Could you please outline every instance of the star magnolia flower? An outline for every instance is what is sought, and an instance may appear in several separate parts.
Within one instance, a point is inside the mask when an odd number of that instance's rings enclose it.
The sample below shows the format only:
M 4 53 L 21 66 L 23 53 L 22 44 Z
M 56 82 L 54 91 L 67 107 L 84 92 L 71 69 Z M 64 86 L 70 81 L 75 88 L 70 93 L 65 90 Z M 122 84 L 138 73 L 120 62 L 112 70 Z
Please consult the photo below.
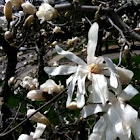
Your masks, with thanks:
M 31 131 L 30 135 L 25 134 L 21 134 L 18 139 L 19 140 L 32 140 L 40 138 L 40 137 L 43 133 L 46 127 L 46 125 L 39 123 L 37 123 L 37 125 L 36 129 L 34 133 L 32 132 Z
M 47 74 L 55 76 L 56 75 L 66 75 L 74 73 L 67 81 L 67 84 L 71 83 L 70 84 L 68 90 L 68 97 L 66 105 L 68 106 L 71 102 L 76 83 L 77 81 L 77 92 L 76 96 L 77 100 L 77 106 L 78 108 L 82 108 L 84 106 L 85 102 L 85 98 L 84 96 L 86 92 L 85 87 L 85 81 L 87 76 L 88 78 L 88 79 L 92 81 L 92 90 L 93 98 L 92 98 L 94 102 L 102 102 L 104 105 L 108 99 L 109 94 L 108 89 L 107 80 L 105 76 L 104 75 L 110 76 L 110 85 L 115 88 L 115 89 L 120 88 L 119 83 L 117 72 L 117 71 L 114 65 L 110 59 L 105 57 L 96 57 L 94 56 L 97 43 L 98 31 L 98 24 L 95 22 L 91 27 L 89 31 L 88 36 L 87 55 L 87 64 L 73 53 L 64 51 L 63 49 L 58 46 L 55 47 L 57 53 L 63 55 L 72 61 L 78 64 L 78 66 L 69 66 L 65 65 L 57 67 L 45 67 L 44 69 Z M 103 62 L 104 60 L 106 63 L 105 65 Z
M 39 9 L 36 14 L 39 20 L 40 19 L 41 19 L 40 23 L 42 24 L 43 22 L 52 20 L 53 18 L 57 17 L 57 12 L 56 11 L 50 4 L 46 3 L 42 3 L 40 7 L 39 8 Z
M 118 97 L 117 99 L 114 94 L 110 93 L 110 96 L 109 101 L 110 101 L 109 105 L 103 107 L 103 106 L 95 104 L 85 106 L 82 110 L 81 112 L 81 116 L 84 118 L 88 117 L 89 115 L 94 114 L 98 112 L 106 112 L 98 121 L 95 125 L 93 129 L 93 133 L 90 135 L 89 140 L 116 140 L 117 137 L 122 140 L 130 140 L 131 138 L 131 131 L 132 131 L 136 139 L 140 139 L 140 121 L 138 117 L 138 112 L 131 107 L 131 106 L 127 104 L 126 105 L 124 101 L 132 99 L 138 92 L 132 85 L 128 85 L 121 93 Z

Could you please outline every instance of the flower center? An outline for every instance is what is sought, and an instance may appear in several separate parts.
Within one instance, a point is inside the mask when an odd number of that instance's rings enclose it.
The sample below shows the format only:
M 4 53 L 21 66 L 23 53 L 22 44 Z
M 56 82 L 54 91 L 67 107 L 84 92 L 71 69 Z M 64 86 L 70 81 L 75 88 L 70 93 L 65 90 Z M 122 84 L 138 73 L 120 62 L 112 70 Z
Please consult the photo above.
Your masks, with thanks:
M 91 73 L 98 74 L 99 74 L 101 70 L 99 66 L 99 65 L 93 63 L 89 65 L 89 69 Z

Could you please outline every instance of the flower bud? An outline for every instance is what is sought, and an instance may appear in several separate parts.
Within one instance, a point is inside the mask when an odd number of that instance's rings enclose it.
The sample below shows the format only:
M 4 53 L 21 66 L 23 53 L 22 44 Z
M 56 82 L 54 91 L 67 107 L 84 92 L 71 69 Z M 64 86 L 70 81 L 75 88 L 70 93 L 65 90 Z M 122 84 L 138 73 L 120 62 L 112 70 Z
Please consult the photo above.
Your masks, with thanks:
M 12 5 L 11 1 L 9 1 L 5 4 L 4 9 L 4 14 L 7 21 L 10 22 L 12 19 L 12 11 L 13 13 Z
M 28 92 L 27 97 L 27 98 L 32 100 L 41 101 L 45 100 L 45 98 L 43 96 L 43 91 L 41 90 L 32 90 Z
M 34 121 L 37 122 L 42 123 L 48 126 L 50 126 L 50 122 L 44 115 L 39 112 L 37 112 L 37 113 L 33 115 L 33 116 L 29 119 Z M 27 117 L 28 117 L 33 114 L 36 110 L 34 109 L 29 109 L 27 112 Z
M 34 15 L 36 13 L 36 9 L 35 6 L 30 3 L 30 2 L 27 1 L 21 5 L 24 11 L 28 13 L 29 14 Z
M 72 101 L 66 108 L 73 110 L 74 110 L 78 109 L 76 101 Z
M 32 15 L 31 15 L 27 17 L 23 25 L 24 27 L 28 29 L 33 21 L 34 20 L 34 16 Z
M 57 25 L 53 30 L 52 34 L 53 32 L 53 34 L 56 33 L 64 33 L 61 29 L 61 27 L 57 27 Z
M 8 84 L 9 86 L 14 85 L 16 80 L 15 81 L 15 77 L 11 77 L 8 81 Z
M 4 35 L 5 39 L 8 40 L 14 39 L 13 38 L 13 33 L 9 31 L 6 31 Z
M 12 5 L 20 8 L 22 3 L 26 2 L 24 1 L 26 0 L 11 0 Z

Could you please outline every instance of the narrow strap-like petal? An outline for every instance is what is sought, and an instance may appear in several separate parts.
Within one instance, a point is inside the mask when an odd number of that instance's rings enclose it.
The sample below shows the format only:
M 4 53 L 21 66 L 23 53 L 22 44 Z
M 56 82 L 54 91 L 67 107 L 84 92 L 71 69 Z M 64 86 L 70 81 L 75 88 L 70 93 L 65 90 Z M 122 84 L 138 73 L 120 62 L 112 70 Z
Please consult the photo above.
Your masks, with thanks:
M 105 62 L 106 62 L 111 73 L 110 76 L 110 84 L 113 88 L 117 88 L 118 86 L 118 77 L 117 79 L 118 75 L 117 77 L 117 71 L 115 67 L 115 66 L 111 60 L 112 59 L 110 59 L 106 57 L 104 57 Z
M 129 70 L 124 68 L 116 67 L 118 74 L 122 85 L 123 84 L 128 84 L 131 80 L 132 76 L 133 78 L 134 73 L 133 72 Z
M 87 52 L 87 64 L 89 64 L 93 63 L 96 59 L 94 57 L 97 44 L 98 38 L 98 34 L 99 26 L 97 22 L 94 22 L 91 27 L 88 33 L 88 37 Z
M 107 81 L 105 77 L 103 76 L 105 75 L 95 74 L 93 75 L 92 88 L 93 94 L 92 92 L 93 96 L 93 101 L 96 102 L 96 97 L 99 97 L 103 105 L 105 105 L 106 101 L 108 101 L 109 97 L 109 93 L 107 85 Z
M 81 115 L 84 119 L 85 118 L 93 114 L 95 114 L 99 112 L 104 112 L 108 110 L 106 109 L 110 106 L 106 106 L 106 107 L 100 104 L 90 104 L 85 106 L 84 106 L 82 110 L 81 111 Z
M 129 85 L 123 90 L 119 96 L 121 98 L 126 101 L 128 101 L 133 98 L 133 97 L 139 93 L 131 84 Z
M 67 106 L 71 103 L 73 94 L 75 87 L 76 83 L 78 79 L 79 73 L 79 69 L 81 68 L 78 67 L 76 72 L 73 76 L 73 79 L 72 79 L 70 84 L 68 88 L 67 94 L 68 94 L 66 105 Z
M 70 60 L 78 64 L 79 65 L 83 66 L 87 66 L 87 64 L 80 58 L 73 53 L 71 52 L 65 51 L 61 48 L 58 46 L 55 47 L 57 53 L 64 56 Z
M 132 132 L 136 140 L 140 140 L 140 119 L 137 119 L 135 124 L 133 124 L 132 128 Z
M 73 66 L 61 65 L 63 66 L 55 67 L 44 67 L 44 71 L 49 75 L 55 76 L 58 75 L 66 75 L 71 74 L 76 72 L 77 68 L 77 66 Z
M 78 108 L 82 108 L 85 104 L 85 97 L 84 96 L 86 92 L 85 87 L 85 81 L 87 74 L 81 73 L 78 77 L 78 84 L 76 97 L 77 101 L 77 106 Z

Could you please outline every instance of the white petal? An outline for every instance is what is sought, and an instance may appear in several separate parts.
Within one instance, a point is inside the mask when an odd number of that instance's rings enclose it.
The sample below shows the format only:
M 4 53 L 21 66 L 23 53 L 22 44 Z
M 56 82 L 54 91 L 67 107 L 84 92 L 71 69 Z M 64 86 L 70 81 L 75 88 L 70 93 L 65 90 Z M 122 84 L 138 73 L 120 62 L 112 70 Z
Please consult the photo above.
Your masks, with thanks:
M 77 101 L 77 106 L 78 108 L 82 108 L 85 104 L 85 97 L 84 96 L 86 92 L 85 87 L 85 80 L 87 75 L 85 75 L 83 74 L 82 76 L 82 72 L 80 76 L 79 74 L 78 80 L 78 84 L 76 97 Z
M 116 89 L 118 86 L 118 80 L 116 76 L 113 72 L 111 72 L 110 79 L 110 85 Z
M 106 130 L 106 140 L 116 140 L 117 136 L 116 137 L 116 132 L 115 134 L 112 128 L 113 127 L 108 126 Z
M 32 137 L 26 134 L 21 134 L 18 139 L 19 140 L 32 140 Z
M 44 67 L 44 71 L 48 74 L 53 76 L 60 75 L 66 75 L 71 74 L 76 72 L 77 68 L 77 66 L 73 66 L 61 65 L 63 66 L 55 67 Z
M 40 137 L 43 133 L 46 127 L 47 126 L 41 123 L 37 123 L 37 126 L 35 132 L 33 136 L 33 139 L 40 138 Z
M 85 118 L 93 114 L 95 114 L 99 112 L 103 112 L 107 110 L 108 106 L 104 107 L 103 105 L 97 104 L 91 104 L 84 106 L 82 110 L 81 111 L 81 115 L 84 119 Z
M 68 95 L 67 102 L 66 101 L 66 106 L 70 106 L 68 105 L 70 104 L 72 100 L 72 96 L 75 88 L 76 82 L 78 80 L 79 72 L 79 68 L 80 70 L 79 66 L 76 73 L 75 73 L 73 78 L 68 88 L 68 92 L 67 90 Z
M 111 73 L 110 76 L 110 85 L 115 88 L 119 87 L 118 86 L 117 72 L 117 71 L 112 61 L 110 61 L 112 60 L 106 57 L 104 57 L 105 62 L 106 62 Z
M 103 76 L 105 75 L 95 74 L 93 76 L 92 86 L 93 96 L 93 100 L 96 104 L 96 97 L 100 97 L 102 104 L 106 105 L 105 104 L 107 100 L 108 102 L 109 96 L 108 94 L 109 94 L 107 85 L 107 81 L 105 77 Z
M 102 56 L 101 56 L 97 57 L 97 58 L 94 63 L 99 65 L 103 63 L 104 59 Z
M 127 86 L 122 92 L 122 93 L 118 96 L 124 100 L 126 100 L 126 101 L 131 99 L 136 95 L 139 93 L 131 84 Z
M 97 122 L 94 127 L 93 130 L 94 133 L 103 133 L 105 131 L 107 124 L 106 119 L 105 121 L 104 117 L 101 117 Z
M 66 57 L 70 60 L 78 64 L 79 65 L 83 66 L 87 66 L 87 65 L 81 58 L 77 57 L 74 53 L 66 51 L 65 51 L 61 48 L 58 46 L 55 47 L 55 48 L 58 54 L 60 54 Z
M 105 137 L 103 139 L 99 138 L 102 136 L 99 134 L 94 133 L 90 134 L 90 135 L 88 139 L 89 140 L 106 140 Z
M 105 62 L 107 63 L 108 67 L 110 70 L 111 71 L 116 74 L 117 74 L 117 71 L 111 59 L 106 57 L 104 57 Z
M 138 116 L 138 112 L 131 107 L 130 105 L 126 105 L 125 109 L 122 115 L 124 121 L 126 125 L 130 126 L 131 128 L 131 125 L 135 124 L 136 121 Z
M 88 33 L 88 37 L 87 52 L 87 63 L 90 64 L 94 62 L 95 61 L 94 57 L 97 44 L 98 38 L 98 34 L 99 26 L 97 22 L 94 22 L 90 29 Z
M 108 114 L 107 112 L 109 120 L 112 125 L 113 128 L 111 129 L 114 129 L 114 134 L 122 140 L 128 140 L 127 136 L 127 132 L 124 131 L 122 123 L 122 120 L 119 113 L 118 113 L 116 109 L 112 106 L 108 112 Z
M 68 86 L 74 77 L 75 74 L 71 75 L 66 81 L 66 85 Z
M 112 103 L 117 102 L 118 99 L 116 97 L 113 93 L 109 92 L 109 101 Z
M 132 132 L 136 140 L 140 140 L 140 119 L 137 119 L 136 122 L 132 127 Z
M 120 80 L 122 84 L 128 84 L 131 80 L 131 79 L 133 76 L 134 75 L 133 72 L 127 69 L 122 68 L 118 67 L 116 67 Z

